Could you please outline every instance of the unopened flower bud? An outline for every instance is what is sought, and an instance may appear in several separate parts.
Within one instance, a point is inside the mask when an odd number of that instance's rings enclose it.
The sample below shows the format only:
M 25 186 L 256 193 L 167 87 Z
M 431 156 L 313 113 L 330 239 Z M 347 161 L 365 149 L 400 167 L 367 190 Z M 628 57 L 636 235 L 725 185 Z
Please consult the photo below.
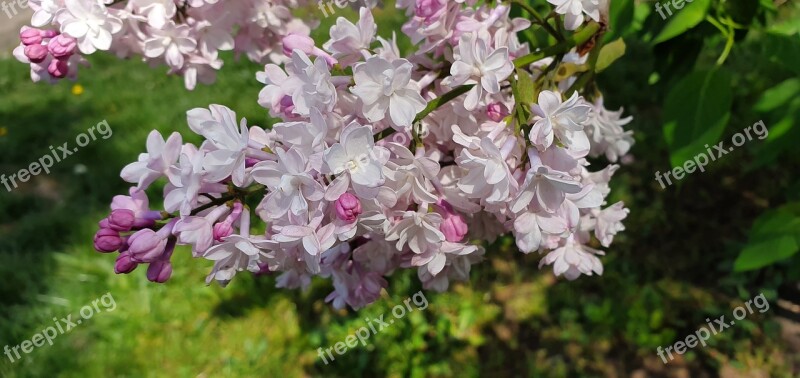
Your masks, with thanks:
M 53 59 L 48 66 L 48 71 L 50 75 L 56 78 L 62 78 L 66 77 L 69 71 L 69 67 L 67 62 L 60 59 Z
M 167 238 L 163 237 L 157 233 L 150 229 L 142 229 L 131 235 L 128 241 L 129 246 L 128 250 L 130 253 L 133 260 L 137 262 L 152 262 L 160 258 L 164 253 L 167 242 Z
M 332 66 L 338 62 L 333 56 L 315 46 L 314 40 L 307 36 L 299 34 L 291 33 L 282 39 L 283 51 L 285 55 L 291 57 L 294 50 L 298 50 L 310 55 L 323 58 L 329 66 Z
M 428 19 L 434 15 L 443 7 L 443 3 L 439 0 L 417 0 L 415 7 L 415 15 L 418 17 Z
M 159 283 L 163 283 L 167 281 L 171 276 L 172 272 L 172 268 L 171 264 L 169 260 L 160 260 L 151 263 L 148 267 L 147 272 L 147 279 L 152 282 Z
M 123 245 L 123 241 L 118 232 L 108 228 L 102 228 L 94 235 L 94 247 L 97 251 L 107 253 L 116 251 Z
M 227 222 L 218 222 L 213 227 L 213 236 L 214 240 L 218 241 L 222 241 L 225 237 L 230 236 L 233 232 L 233 228 L 231 223 Z
M 118 209 L 112 211 L 110 215 L 107 219 L 108 221 L 108 227 L 114 230 L 119 231 L 130 231 L 134 224 L 135 220 L 135 215 L 133 211 L 126 209 Z
M 440 228 L 440 229 L 445 236 L 445 239 L 450 242 L 461 242 L 468 232 L 468 227 L 462 216 L 459 214 L 453 214 L 445 218 Z
M 118 256 L 116 260 L 114 269 L 116 274 L 127 274 L 135 270 L 138 264 L 132 260 L 129 252 L 123 252 Z
M 338 218 L 344 221 L 351 222 L 357 219 L 357 218 L 362 212 L 361 204 L 358 198 L 352 194 L 348 193 L 344 193 L 336 200 L 335 205 L 336 213 Z
M 487 114 L 489 118 L 493 121 L 498 122 L 502 121 L 505 117 L 509 115 L 509 112 L 503 104 L 495 102 L 488 105 L 487 108 Z
M 36 28 L 27 27 L 23 27 L 19 35 L 21 42 L 25 45 L 36 45 L 41 44 L 42 40 L 43 40 L 41 30 Z
M 280 111 L 288 118 L 292 118 L 298 116 L 292 112 L 295 107 L 291 96 L 284 96 L 280 102 Z
M 291 57 L 293 51 L 298 50 L 302 51 L 307 54 L 311 54 L 315 46 L 314 40 L 307 36 L 299 34 L 291 33 L 282 39 L 283 49 L 284 54 Z
M 48 55 L 48 51 L 47 47 L 39 44 L 25 46 L 24 51 L 25 56 L 33 63 L 40 63 L 46 59 Z
M 48 50 L 54 57 L 59 58 L 68 58 L 75 52 L 76 48 L 76 40 L 63 34 L 61 34 L 49 40 L 48 46 Z

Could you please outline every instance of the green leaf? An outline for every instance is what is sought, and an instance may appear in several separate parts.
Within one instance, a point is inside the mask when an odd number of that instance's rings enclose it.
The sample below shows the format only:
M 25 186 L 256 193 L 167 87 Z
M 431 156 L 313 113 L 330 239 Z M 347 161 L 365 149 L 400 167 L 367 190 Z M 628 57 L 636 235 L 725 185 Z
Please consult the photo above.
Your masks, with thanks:
M 675 0 L 676 2 L 684 4 L 681 9 L 675 9 L 672 1 L 663 2 L 661 13 L 668 19 L 667 24 L 655 38 L 652 44 L 657 44 L 675 37 L 698 25 L 705 17 L 711 2 L 710 0 L 695 0 L 690 3 L 685 1 Z M 667 8 L 672 11 L 672 15 L 670 16 Z M 659 12 L 654 12 L 660 17 Z
M 528 104 L 535 103 L 537 94 L 535 89 L 535 85 L 530 75 L 524 69 L 517 69 L 517 79 L 514 85 L 515 100 L 518 102 Z
M 706 144 L 711 145 L 715 144 L 721 136 L 729 119 L 732 100 L 731 82 L 732 78 L 729 72 L 722 69 L 696 71 L 680 80 L 668 93 L 664 106 L 664 136 L 670 151 L 670 159 L 673 167 L 679 166 L 696 155 L 706 151 Z
M 800 250 L 800 202 L 794 202 L 763 214 L 755 221 L 750 233 L 748 243 L 734 262 L 734 271 L 743 271 L 757 269 L 791 257 Z
M 599 53 L 595 68 L 596 72 L 600 72 L 612 64 L 616 60 L 623 56 L 625 53 L 626 47 L 624 39 L 620 38 L 603 46 Z
M 768 128 L 769 134 L 758 149 L 755 158 L 745 170 L 750 171 L 771 163 L 778 159 L 779 156 L 789 150 L 796 148 L 797 140 L 800 139 L 800 127 L 797 127 L 796 121 L 800 115 L 800 97 L 795 97 L 789 104 L 783 107 L 786 111 L 780 120 L 770 124 Z
M 793 78 L 784 81 L 776 86 L 771 88 L 764 93 L 761 98 L 754 107 L 754 110 L 761 112 L 769 112 L 785 105 L 788 101 L 797 96 L 800 91 L 800 78 Z
M 634 27 L 634 0 L 620 0 L 618 1 L 610 2 L 609 7 L 609 31 L 608 35 L 609 39 L 614 36 L 621 36 L 626 34 L 626 32 L 631 31 Z
M 767 33 L 763 45 L 765 50 L 764 55 L 771 61 L 782 66 L 787 69 L 795 73 L 800 74 L 800 65 L 796 63 L 800 61 L 800 35 L 796 34 L 792 35 L 787 35 Z
M 764 8 L 773 11 L 777 11 L 777 7 L 774 5 L 772 0 L 759 0 L 759 4 Z

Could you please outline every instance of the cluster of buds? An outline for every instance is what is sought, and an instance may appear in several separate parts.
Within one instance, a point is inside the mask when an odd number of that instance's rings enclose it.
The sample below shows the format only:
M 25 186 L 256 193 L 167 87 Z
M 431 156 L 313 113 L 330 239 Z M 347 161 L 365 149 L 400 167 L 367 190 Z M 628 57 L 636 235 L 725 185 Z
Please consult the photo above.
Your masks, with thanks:
M 75 64 L 83 61 L 74 54 L 76 48 L 83 57 L 99 51 L 109 51 L 121 58 L 139 57 L 152 65 L 165 64 L 169 69 L 169 73 L 183 76 L 186 89 L 193 89 L 198 82 L 209 84 L 215 81 L 217 72 L 223 64 L 218 52 L 233 51 L 259 63 L 278 60 L 282 57 L 278 43 L 282 37 L 290 33 L 309 34 L 310 28 L 302 21 L 292 17 L 290 9 L 303 5 L 304 0 L 225 0 L 30 0 L 29 4 L 34 13 L 31 19 L 31 27 L 25 27 L 21 33 L 23 44 L 14 54 L 22 63 L 30 63 L 32 80 L 53 82 L 65 77 L 73 77 L 77 74 Z M 27 47 L 42 44 L 41 38 L 52 39 L 45 42 L 49 52 L 38 47 Z M 50 28 L 58 31 L 38 31 L 33 28 Z
M 33 81 L 44 79 L 52 81 L 76 74 L 76 64 L 84 60 L 76 54 L 77 44 L 75 39 L 54 30 L 46 30 L 25 26 L 21 30 L 19 35 L 21 43 L 12 53 L 19 61 L 30 64 Z

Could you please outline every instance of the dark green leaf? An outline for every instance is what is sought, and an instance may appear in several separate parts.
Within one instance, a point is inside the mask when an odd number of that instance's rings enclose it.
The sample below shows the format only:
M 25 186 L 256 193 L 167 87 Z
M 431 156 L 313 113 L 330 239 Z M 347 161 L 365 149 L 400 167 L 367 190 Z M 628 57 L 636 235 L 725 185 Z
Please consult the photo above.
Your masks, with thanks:
M 664 135 L 670 151 L 670 158 L 672 166 L 679 166 L 696 155 L 706 151 L 706 144 L 711 145 L 715 144 L 721 136 L 729 119 L 732 100 L 731 82 L 732 78 L 727 71 L 720 69 L 705 71 L 696 71 L 680 80 L 668 93 L 664 106 Z
M 754 107 L 754 110 L 761 112 L 768 112 L 785 105 L 788 101 L 797 96 L 800 92 L 800 79 L 796 78 L 792 78 L 784 81 L 776 86 L 771 88 L 764 93 L 761 98 Z
M 622 36 L 633 28 L 634 12 L 634 0 L 618 0 L 610 3 L 609 13 L 610 23 L 609 27 L 610 31 L 608 35 L 610 39 L 614 36 Z
M 662 13 L 656 11 L 656 17 L 661 17 L 661 13 L 667 21 L 667 24 L 656 37 L 652 43 L 657 44 L 675 37 L 698 25 L 705 18 L 711 1 L 709 0 L 695 0 L 691 3 L 684 1 L 679 2 L 685 5 L 680 9 L 674 9 L 673 2 L 671 1 L 664 2 L 660 8 Z M 667 6 L 672 13 L 671 17 L 666 8 Z
M 770 211 L 760 216 L 755 222 L 751 230 L 748 243 L 737 258 L 734 264 L 734 271 L 742 271 L 756 269 L 769 265 L 792 256 L 800 250 L 800 203 L 789 203 L 776 210 Z

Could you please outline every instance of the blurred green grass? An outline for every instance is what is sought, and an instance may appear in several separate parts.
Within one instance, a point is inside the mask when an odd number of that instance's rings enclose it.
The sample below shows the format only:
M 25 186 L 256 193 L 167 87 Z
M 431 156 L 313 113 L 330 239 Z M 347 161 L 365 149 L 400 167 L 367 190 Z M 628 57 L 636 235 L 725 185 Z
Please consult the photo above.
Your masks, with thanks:
M 456 284 L 445 294 L 426 292 L 429 308 L 412 313 L 327 366 L 317 358 L 317 347 L 328 348 L 363 326 L 366 318 L 376 318 L 420 289 L 414 272 L 394 274 L 384 298 L 362 311 L 335 311 L 322 301 L 331 289 L 328 282 L 316 280 L 308 293 L 274 289 L 274 278 L 240 275 L 227 289 L 202 284 L 211 264 L 189 258 L 187 249 L 176 252 L 173 279 L 163 286 L 148 283 L 142 270 L 121 277 L 113 274 L 114 256 L 93 251 L 91 238 L 113 195 L 126 192 L 127 186 L 118 177 L 119 170 L 139 154 L 149 131 L 180 132 L 189 139 L 185 110 L 214 103 L 226 104 L 252 124 L 267 124 L 266 112 L 255 103 L 261 86 L 253 77 L 259 66 L 228 57 L 217 83 L 186 93 L 181 79 L 134 61 L 121 61 L 99 54 L 90 57 L 93 65 L 79 77 L 83 93 L 75 96 L 71 82 L 52 86 L 30 84 L 26 67 L 14 61 L 0 60 L 0 126 L 7 130 L 0 138 L 0 173 L 12 173 L 48 152 L 48 145 L 61 145 L 105 118 L 115 132 L 109 140 L 97 140 L 55 167 L 50 175 L 41 175 L 10 193 L 0 190 L 0 344 L 16 345 L 49 325 L 109 291 L 118 305 L 114 312 L 104 312 L 12 364 L 3 355 L 0 370 L 4 376 L 331 376 L 589 376 L 620 376 L 643 369 L 654 375 L 688 373 L 713 376 L 724 367 L 765 371 L 774 376 L 787 376 L 796 358 L 780 340 L 770 313 L 751 317 L 712 340 L 710 347 L 694 350 L 668 367 L 662 367 L 654 348 L 672 343 L 702 325 L 706 317 L 718 317 L 763 290 L 773 300 L 777 284 L 797 276 L 796 260 L 763 271 L 732 275 L 729 269 L 751 223 L 761 210 L 784 199 L 773 183 L 792 181 L 790 164 L 742 174 L 740 167 L 749 159 L 748 150 L 738 151 L 705 172 L 663 192 L 651 177 L 670 163 L 661 136 L 658 99 L 645 88 L 650 68 L 640 62 L 645 47 L 631 44 L 628 55 L 602 79 L 607 103 L 622 105 L 637 117 L 633 124 L 637 140 L 632 164 L 623 166 L 613 182 L 612 202 L 623 199 L 632 210 L 626 227 L 604 259 L 605 275 L 569 282 L 553 279 L 549 270 L 537 270 L 538 255 L 521 255 L 506 238 L 488 247 L 488 259 L 474 271 L 470 283 Z M 381 36 L 389 37 L 403 17 L 395 11 L 376 11 Z M 326 27 L 314 30 L 316 40 L 324 40 Z M 740 112 L 733 122 L 745 123 L 750 115 Z M 352 9 L 341 13 L 354 20 Z

